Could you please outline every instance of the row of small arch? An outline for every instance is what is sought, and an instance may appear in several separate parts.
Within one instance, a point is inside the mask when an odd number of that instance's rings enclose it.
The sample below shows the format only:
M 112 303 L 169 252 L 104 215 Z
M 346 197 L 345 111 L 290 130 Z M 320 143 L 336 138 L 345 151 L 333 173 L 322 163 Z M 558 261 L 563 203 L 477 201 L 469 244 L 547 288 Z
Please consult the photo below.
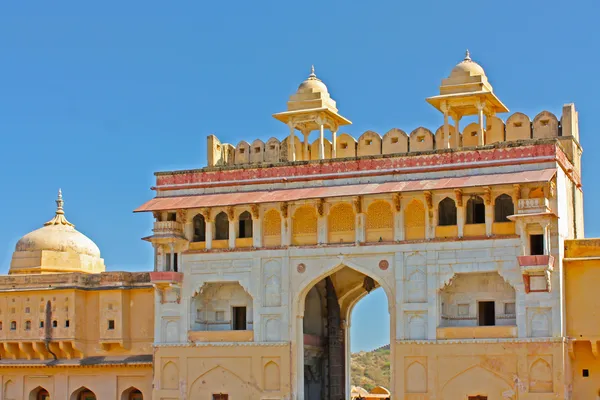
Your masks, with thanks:
M 357 140 L 347 133 L 343 133 L 338 136 L 336 142 L 336 158 L 428 151 L 443 148 L 444 138 L 444 125 L 436 130 L 435 134 L 425 127 L 418 127 L 408 135 L 402 130 L 395 127 L 382 136 L 375 131 L 366 131 Z M 500 142 L 558 137 L 561 131 L 559 119 L 553 114 L 547 111 L 542 111 L 531 121 L 527 115 L 519 112 L 512 114 L 506 121 L 506 125 L 499 117 L 493 116 L 487 117 L 486 122 L 484 144 L 491 144 Z M 281 142 L 273 137 L 265 143 L 258 139 L 250 143 L 242 141 L 235 146 L 228 144 L 223 144 L 223 152 L 222 163 L 226 164 L 269 163 L 275 163 L 288 159 L 287 150 L 288 137 Z M 449 125 L 450 148 L 473 147 L 479 144 L 479 123 L 471 123 L 465 127 L 460 135 L 455 136 L 455 129 L 454 125 Z M 308 159 L 319 159 L 319 138 L 310 144 Z M 296 153 L 296 160 L 305 160 L 303 145 L 296 135 L 295 149 Z M 332 158 L 332 144 L 328 139 L 324 139 L 325 158 Z
M 72 393 L 69 398 L 71 400 L 95 400 L 96 396 L 94 392 L 83 385 Z M 48 390 L 42 386 L 38 386 L 29 393 L 28 400 L 49 400 L 53 398 Z M 138 389 L 134 387 L 130 387 L 123 391 L 120 397 L 120 400 L 142 400 L 143 398 L 142 392 Z M 5 385 L 4 398 L 13 398 L 14 392 L 16 389 L 14 382 L 8 381 Z
M 392 204 L 384 200 L 376 200 L 367 207 L 366 218 L 366 230 L 394 229 Z M 353 205 L 348 202 L 333 204 L 328 214 L 328 232 L 349 232 L 355 229 L 355 214 Z M 312 205 L 304 205 L 297 208 L 292 217 L 292 234 L 317 234 L 317 209 Z M 448 196 L 438 202 L 438 225 L 442 226 L 457 225 L 457 210 L 455 200 Z M 465 223 L 470 224 L 485 223 L 484 200 L 479 196 L 473 195 L 466 202 Z M 514 205 L 512 197 L 506 194 L 500 194 L 494 200 L 494 222 L 508 222 L 507 216 L 514 214 Z M 278 209 L 272 208 L 265 213 L 263 220 L 263 236 L 279 236 L 281 232 L 281 215 Z M 229 217 L 223 210 L 215 217 L 215 240 L 224 240 L 229 238 Z M 425 226 L 425 207 L 420 200 L 414 199 L 408 206 L 413 206 L 408 213 L 410 217 L 406 220 L 410 223 Z M 252 217 L 249 211 L 243 211 L 238 218 L 238 238 L 251 238 L 253 234 L 252 229 Z M 206 223 L 202 214 L 197 214 L 193 219 L 195 242 L 205 241 Z

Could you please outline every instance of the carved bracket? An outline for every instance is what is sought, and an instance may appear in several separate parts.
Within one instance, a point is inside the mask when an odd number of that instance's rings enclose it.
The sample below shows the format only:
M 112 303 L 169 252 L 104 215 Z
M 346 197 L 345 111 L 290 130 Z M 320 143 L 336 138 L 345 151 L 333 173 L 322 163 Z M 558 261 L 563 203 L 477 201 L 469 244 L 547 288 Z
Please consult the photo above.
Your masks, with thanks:
M 396 212 L 400 212 L 401 210 L 401 198 L 402 198 L 400 193 L 396 193 L 395 195 L 394 193 L 393 199 L 394 205 Z
M 454 191 L 457 205 L 458 207 L 462 207 L 463 205 L 463 191 L 460 189 L 455 189 Z

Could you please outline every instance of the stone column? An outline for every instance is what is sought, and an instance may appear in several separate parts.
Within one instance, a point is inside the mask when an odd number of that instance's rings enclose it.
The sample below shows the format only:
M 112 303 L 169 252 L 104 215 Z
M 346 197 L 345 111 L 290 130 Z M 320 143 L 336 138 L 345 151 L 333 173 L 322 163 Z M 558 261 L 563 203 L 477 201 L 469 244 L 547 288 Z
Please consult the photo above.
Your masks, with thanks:
M 288 125 L 290 129 L 290 133 L 288 143 L 288 160 L 291 161 L 296 161 L 295 144 L 295 128 L 293 122 L 289 122 Z
M 154 272 L 157 272 L 158 270 L 159 263 L 158 256 L 158 249 L 159 245 L 156 243 L 152 243 L 153 248 L 154 252 Z
M 235 248 L 236 234 L 236 227 L 235 212 L 233 208 L 234 207 L 229 207 L 227 210 L 229 225 L 228 244 L 231 249 Z
M 434 235 L 432 235 L 432 227 L 435 228 L 432 221 L 433 217 L 432 193 L 428 191 L 424 192 L 425 200 L 426 217 L 425 220 L 425 239 L 433 239 Z
M 492 232 L 494 213 L 494 208 L 492 198 L 491 187 L 485 187 L 484 190 L 485 217 L 486 236 L 488 237 L 492 236 Z
M 337 132 L 338 131 L 334 130 L 332 132 L 332 145 L 331 158 L 336 158 L 337 154 L 336 155 L 337 147 Z
M 291 219 L 289 216 L 289 207 L 287 203 L 282 203 L 280 206 L 280 211 L 282 216 L 281 223 L 281 243 L 283 246 L 287 246 L 291 245 Z
M 174 247 L 174 243 L 170 242 L 172 243 L 169 243 L 170 253 L 170 271 L 175 271 L 175 256 Z
M 212 220 L 208 219 L 205 219 L 205 248 L 208 249 L 212 249 L 213 231 L 213 224 Z
M 353 198 L 354 205 L 355 217 L 355 242 L 356 244 L 365 242 L 365 233 L 366 223 L 365 225 L 366 220 L 365 216 L 363 212 L 363 200 L 361 196 Z
M 444 116 L 443 135 L 444 135 L 443 142 L 443 148 L 446 149 L 451 147 L 450 144 L 450 140 L 449 135 L 450 137 L 449 128 L 449 123 L 448 118 L 449 114 L 449 107 L 448 107 L 446 102 L 444 101 L 441 105 L 441 109 L 443 112 Z
M 296 362 L 295 367 L 296 371 L 296 395 L 295 399 L 298 400 L 304 399 L 304 344 L 303 321 L 303 316 L 297 316 L 295 330 L 296 328 L 296 341 L 295 345 L 296 349 Z M 325 370 L 321 373 L 325 374 Z
M 328 237 L 328 226 L 326 204 L 324 199 L 319 199 L 317 202 L 318 219 L 317 234 L 317 244 L 325 244 L 329 242 Z
M 324 128 L 323 121 L 320 121 L 320 128 L 319 147 L 319 159 L 323 160 L 324 158 L 325 160 L 324 138 Z
M 461 238 L 464 236 L 465 217 L 464 206 L 457 206 L 457 227 L 458 237 Z
M 401 206 L 401 196 L 399 193 L 394 195 L 394 241 L 401 241 L 405 239 L 404 222 L 404 212 Z
M 456 146 L 454 147 L 458 148 L 461 147 L 460 140 L 460 136 L 459 123 L 461 118 L 458 114 L 454 114 L 453 116 L 455 123 L 455 138 L 454 138 Z
M 303 149 L 303 160 L 307 161 L 310 160 L 309 147 L 309 139 L 310 131 L 303 130 L 302 132 L 304 136 Z
M 478 140 L 478 146 L 482 146 L 485 145 L 484 134 L 484 128 L 485 130 L 484 121 L 484 112 L 485 102 L 478 101 L 476 104 L 476 107 L 478 111 L 478 121 L 479 125 Z
M 544 238 L 544 255 L 550 255 L 551 249 L 550 242 L 551 244 L 550 231 L 550 223 L 549 221 L 545 221 L 540 225 L 542 225 Z
M 494 208 L 493 204 L 489 203 L 488 205 L 486 202 L 485 207 L 485 220 L 486 232 L 486 236 L 491 237 L 493 232 L 494 209 Z
M 252 225 L 253 243 L 253 247 L 259 248 L 262 247 L 262 219 L 260 214 L 260 210 L 258 205 L 252 205 L 251 209 L 252 213 Z

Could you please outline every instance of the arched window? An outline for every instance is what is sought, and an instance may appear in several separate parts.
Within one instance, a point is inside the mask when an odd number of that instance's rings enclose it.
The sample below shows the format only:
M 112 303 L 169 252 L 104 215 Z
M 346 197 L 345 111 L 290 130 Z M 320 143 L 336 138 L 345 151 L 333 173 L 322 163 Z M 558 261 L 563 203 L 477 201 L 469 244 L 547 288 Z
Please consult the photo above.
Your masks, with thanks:
M 439 202 L 438 209 L 438 226 L 449 226 L 457 224 L 457 211 L 455 201 L 447 197 Z
M 227 214 L 225 212 L 221 212 L 216 216 L 215 221 L 215 240 L 227 240 L 229 237 L 229 222 Z
M 10 330 L 14 331 L 15 329 L 16 331 L 17 326 L 16 321 L 11 321 L 10 326 Z
M 469 199 L 467 203 L 466 216 L 466 224 L 485 224 L 485 207 L 483 199 L 479 196 L 474 196 Z
M 238 237 L 241 238 L 252 238 L 252 218 L 251 214 L 247 211 L 246 211 L 241 214 L 239 218 L 239 222 Z
M 199 214 L 194 217 L 193 222 L 194 231 L 193 242 L 204 242 L 206 238 L 205 233 L 206 235 L 206 225 L 204 217 L 200 214 Z
M 514 214 L 514 205 L 511 197 L 506 194 L 502 194 L 495 199 L 494 216 L 494 222 L 509 222 L 507 217 Z

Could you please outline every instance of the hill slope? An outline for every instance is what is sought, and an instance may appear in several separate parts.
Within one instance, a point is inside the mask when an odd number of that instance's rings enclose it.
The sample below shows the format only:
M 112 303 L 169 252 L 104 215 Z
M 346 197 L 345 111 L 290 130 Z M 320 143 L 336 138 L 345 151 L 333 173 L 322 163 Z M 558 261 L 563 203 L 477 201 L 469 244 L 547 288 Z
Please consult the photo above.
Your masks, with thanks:
M 351 385 L 362 387 L 368 391 L 377 386 L 382 386 L 389 389 L 390 377 L 390 352 L 389 345 L 369 352 L 361 352 L 352 354 L 351 365 Z

